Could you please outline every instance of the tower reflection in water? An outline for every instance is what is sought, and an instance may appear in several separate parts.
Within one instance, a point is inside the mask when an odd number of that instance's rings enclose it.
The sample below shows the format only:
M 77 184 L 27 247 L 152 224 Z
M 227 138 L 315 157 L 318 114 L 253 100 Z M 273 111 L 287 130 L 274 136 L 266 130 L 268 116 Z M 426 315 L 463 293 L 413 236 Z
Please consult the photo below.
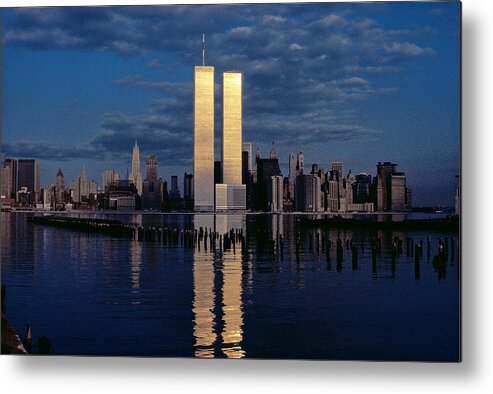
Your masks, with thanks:
M 241 345 L 243 338 L 242 267 L 242 244 L 237 237 L 240 231 L 244 231 L 245 215 L 225 215 L 194 215 L 194 229 L 197 235 L 197 241 L 195 246 L 193 271 L 194 283 L 194 295 L 193 304 L 194 322 L 195 356 L 206 358 L 220 357 L 241 358 L 246 355 Z

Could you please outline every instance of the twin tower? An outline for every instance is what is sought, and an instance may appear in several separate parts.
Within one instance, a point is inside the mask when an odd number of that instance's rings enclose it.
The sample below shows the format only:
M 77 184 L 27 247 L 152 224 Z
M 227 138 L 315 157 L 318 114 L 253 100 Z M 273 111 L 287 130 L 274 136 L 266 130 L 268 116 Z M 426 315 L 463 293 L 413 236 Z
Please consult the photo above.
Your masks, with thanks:
M 222 80 L 222 125 L 221 164 L 222 184 L 214 185 L 214 66 L 196 66 L 194 73 L 194 211 L 203 211 L 244 210 L 246 206 L 246 186 L 242 184 L 242 74 L 238 72 L 224 72 Z

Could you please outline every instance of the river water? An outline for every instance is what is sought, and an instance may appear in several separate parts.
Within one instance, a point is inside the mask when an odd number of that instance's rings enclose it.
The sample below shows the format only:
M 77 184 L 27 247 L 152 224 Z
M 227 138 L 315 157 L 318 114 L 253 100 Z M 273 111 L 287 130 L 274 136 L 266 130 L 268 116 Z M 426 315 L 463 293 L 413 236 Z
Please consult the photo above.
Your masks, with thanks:
M 460 357 L 460 270 L 457 233 L 443 232 L 360 229 L 348 230 L 305 228 L 298 224 L 295 215 L 87 214 L 77 214 L 82 217 L 103 217 L 145 226 L 157 226 L 181 230 L 211 229 L 222 235 L 232 230 L 245 236 L 245 242 L 213 250 L 207 243 L 191 246 L 166 242 L 121 238 L 32 224 L 26 219 L 34 213 L 1 212 L 1 278 L 7 289 L 6 312 L 10 321 L 24 338 L 26 323 L 30 323 L 34 339 L 42 335 L 50 339 L 55 355 L 128 355 L 132 356 L 327 359 L 457 361 Z M 449 250 L 445 263 L 438 265 L 433 263 L 440 239 L 447 241 Z M 412 240 L 415 244 L 424 241 L 423 253 L 417 265 L 413 250 L 408 251 L 407 244 Z M 380 238 L 381 251 L 373 263 L 371 241 Z M 397 236 L 403 243 L 402 251 L 392 258 L 392 244 Z M 342 262 L 337 262 L 335 246 L 339 238 L 344 246 Z M 359 257 L 355 261 L 348 244 L 352 240 Z M 329 239 L 333 247 L 326 253 Z

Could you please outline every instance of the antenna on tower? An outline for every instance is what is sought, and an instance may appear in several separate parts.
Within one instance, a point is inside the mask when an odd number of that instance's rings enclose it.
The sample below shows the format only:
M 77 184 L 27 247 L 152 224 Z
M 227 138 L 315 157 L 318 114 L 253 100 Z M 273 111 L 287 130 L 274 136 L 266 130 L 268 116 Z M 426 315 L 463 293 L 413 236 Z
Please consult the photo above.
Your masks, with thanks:
M 203 34 L 203 41 L 202 58 L 202 65 L 205 66 L 205 34 Z

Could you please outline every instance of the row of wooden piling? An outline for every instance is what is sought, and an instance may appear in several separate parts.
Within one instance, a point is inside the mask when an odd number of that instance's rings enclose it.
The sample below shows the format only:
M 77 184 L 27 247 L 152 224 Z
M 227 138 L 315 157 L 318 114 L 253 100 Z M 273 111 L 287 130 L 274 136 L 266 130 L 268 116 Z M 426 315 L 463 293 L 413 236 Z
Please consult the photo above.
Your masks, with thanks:
M 242 253 L 246 254 L 250 241 L 244 233 L 243 229 L 231 228 L 227 233 L 221 233 L 210 228 L 202 227 L 195 229 L 181 229 L 177 227 L 132 225 L 110 220 L 69 218 L 55 216 L 33 217 L 35 223 L 103 233 L 115 236 L 127 237 L 142 242 L 156 242 L 169 247 L 179 247 L 207 252 L 211 252 L 231 250 L 235 253 L 237 246 L 241 245 Z M 274 235 L 269 231 L 256 228 L 256 247 L 260 249 L 267 248 L 271 257 L 278 256 L 283 258 L 285 239 L 283 234 Z M 344 248 L 351 252 L 351 259 L 353 268 L 357 268 L 359 255 L 358 250 L 365 251 L 365 241 L 363 237 L 358 241 L 349 238 L 344 241 L 339 237 L 336 241 L 335 250 L 336 262 L 342 263 L 344 255 Z M 332 247 L 332 241 L 322 232 L 310 232 L 308 234 L 308 252 L 325 254 L 327 262 L 331 261 Z M 438 255 L 440 261 L 448 261 L 449 255 L 452 262 L 455 257 L 455 238 L 439 238 Z M 406 240 L 406 251 L 407 257 L 414 257 L 416 265 L 423 258 L 424 240 L 416 241 L 409 236 Z M 403 252 L 403 240 L 395 236 L 392 241 L 391 252 L 391 262 L 395 262 Z M 377 257 L 381 256 L 382 242 L 380 238 L 374 236 L 370 241 L 372 263 L 376 264 Z M 299 261 L 302 241 L 300 232 L 295 233 L 295 248 L 296 260 Z M 431 237 L 426 237 L 426 244 L 427 259 L 430 260 L 431 250 Z

